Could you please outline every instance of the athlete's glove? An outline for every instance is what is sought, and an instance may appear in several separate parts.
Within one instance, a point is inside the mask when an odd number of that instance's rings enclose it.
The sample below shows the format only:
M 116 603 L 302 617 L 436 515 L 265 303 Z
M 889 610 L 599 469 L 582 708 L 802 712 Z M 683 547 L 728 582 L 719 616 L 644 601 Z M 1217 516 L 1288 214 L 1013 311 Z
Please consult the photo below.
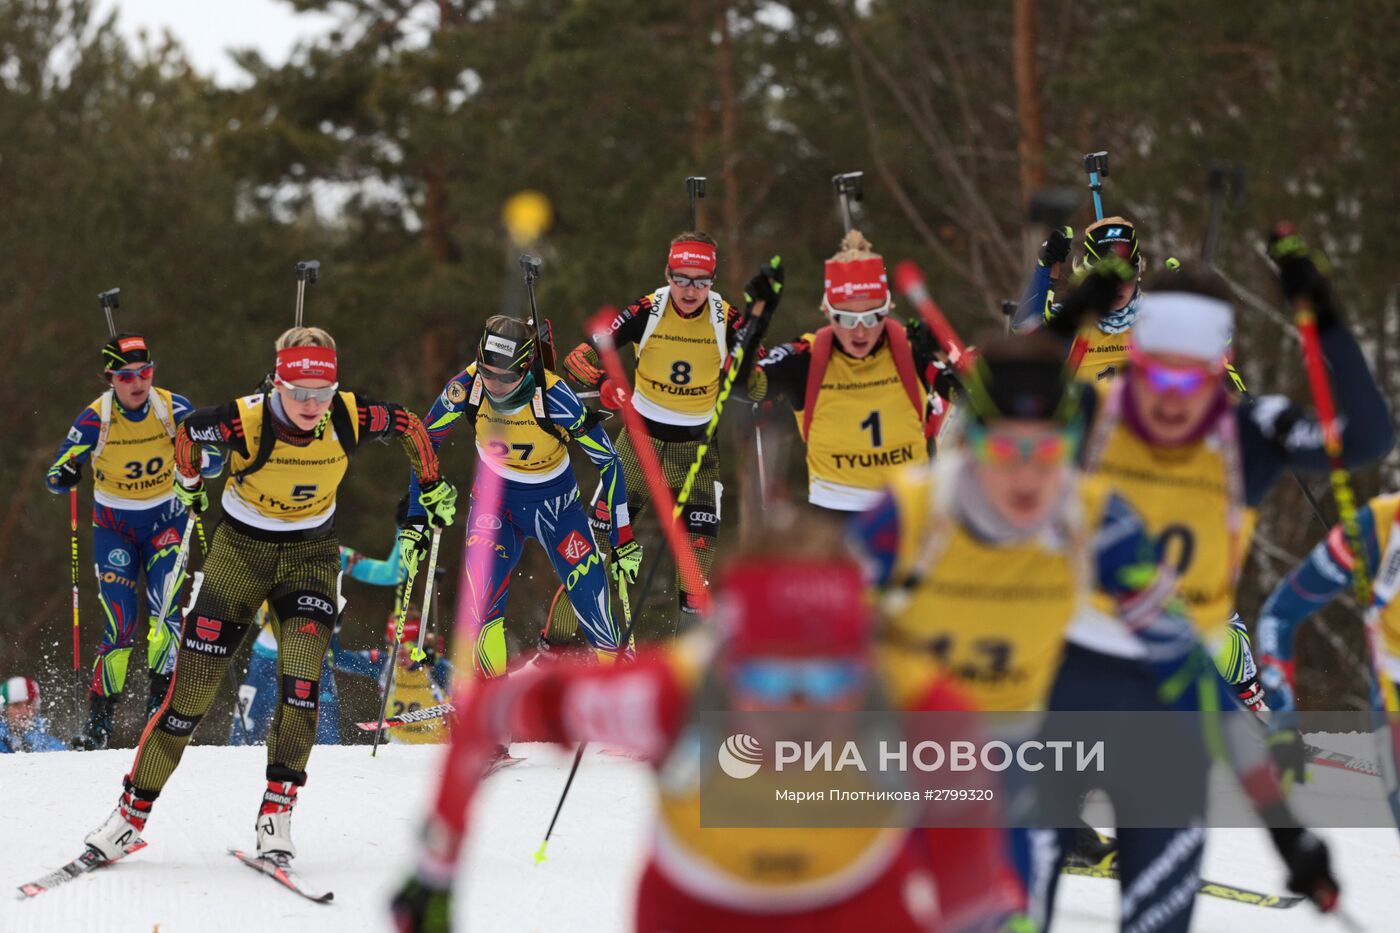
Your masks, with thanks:
M 614 550 L 612 565 L 612 572 L 615 582 L 621 582 L 624 578 L 629 585 L 637 583 L 643 556 L 643 548 L 635 539 L 627 541 Z
M 1280 781 L 1285 794 L 1289 793 L 1293 785 L 1307 782 L 1306 765 L 1309 757 L 1303 740 L 1297 728 L 1296 714 L 1284 714 L 1273 722 L 1271 730 L 1267 738 L 1268 748 L 1278 770 Z
M 1075 286 L 1059 305 L 1058 311 L 1047 320 L 1047 327 L 1057 334 L 1067 339 L 1073 336 L 1086 319 L 1095 320 L 1113 311 L 1116 304 L 1119 286 L 1134 279 L 1137 271 L 1128 262 L 1115 254 L 1111 254 L 1079 272 Z
M 1073 235 L 1073 229 L 1067 225 L 1053 230 L 1042 244 L 1038 254 L 1038 261 L 1041 266 L 1047 267 L 1062 263 L 1069 257 Z
M 429 527 L 420 520 L 414 519 L 399 529 L 397 538 L 401 561 L 407 574 L 406 580 L 415 580 L 419 565 L 427 555 L 430 536 Z
M 1308 897 L 1323 913 L 1331 910 L 1338 904 L 1339 886 L 1330 869 L 1330 855 L 1326 844 L 1310 831 L 1303 829 L 1270 828 L 1269 832 L 1278 851 L 1289 871 L 1287 885 L 1290 890 Z
M 452 898 L 450 890 L 433 887 L 413 876 L 401 886 L 391 900 L 391 912 L 395 930 L 399 933 L 451 933 Z
M 447 481 L 440 479 L 423 485 L 420 490 L 419 501 L 427 513 L 429 524 L 436 527 L 445 527 L 451 525 L 455 516 L 457 489 Z
M 963 392 L 963 387 L 955 368 L 939 359 L 930 365 L 933 371 L 931 384 L 935 392 L 946 401 L 951 401 L 954 396 Z
M 779 305 L 783 288 L 785 273 L 780 256 L 775 255 L 765 265 L 761 266 L 753 278 L 746 284 L 744 292 L 745 309 L 748 313 L 759 300 L 765 303 L 765 316 L 770 318 Z
M 905 327 L 911 350 L 915 360 L 933 360 L 940 350 L 940 346 L 935 336 L 922 319 L 917 318 L 908 322 Z
M 612 410 L 620 410 L 627 401 L 626 391 L 619 387 L 610 379 L 604 378 L 599 387 L 599 399 L 602 407 Z
M 201 478 L 192 485 L 186 485 L 183 477 L 177 475 L 174 490 L 175 497 L 184 505 L 186 509 L 194 514 L 201 514 L 208 509 L 209 501 L 206 488 Z
M 563 364 L 566 373 L 578 383 L 588 387 L 597 387 L 605 376 L 600 366 L 596 350 L 586 342 L 577 346 L 564 357 Z
M 50 468 L 46 475 L 46 481 L 51 491 L 58 492 L 72 488 L 80 482 L 82 474 L 82 466 L 81 462 L 69 459 Z
M 1282 293 L 1288 303 L 1294 306 L 1301 298 L 1310 305 L 1314 313 L 1319 333 L 1325 332 L 1339 323 L 1339 312 L 1334 299 L 1328 274 L 1330 268 L 1325 258 L 1313 251 L 1291 223 L 1281 221 L 1271 230 L 1269 238 L 1269 254 L 1278 268 Z

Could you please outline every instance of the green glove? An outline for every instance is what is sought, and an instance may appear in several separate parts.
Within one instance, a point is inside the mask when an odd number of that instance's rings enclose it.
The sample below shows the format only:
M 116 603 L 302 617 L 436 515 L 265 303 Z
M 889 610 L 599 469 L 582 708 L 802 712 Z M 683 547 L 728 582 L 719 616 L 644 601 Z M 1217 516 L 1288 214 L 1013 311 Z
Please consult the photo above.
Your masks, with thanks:
M 753 278 L 746 284 L 744 294 L 747 310 L 760 300 L 765 303 L 765 313 L 771 316 L 779 303 L 783 289 L 785 273 L 780 256 L 774 255 L 765 266 L 761 266 Z
M 452 896 L 450 890 L 433 887 L 416 878 L 410 878 L 396 892 L 390 904 L 394 928 L 399 933 L 451 933 Z
M 187 509 L 195 514 L 200 514 L 208 509 L 209 503 L 207 492 L 202 479 L 192 486 L 186 486 L 178 477 L 174 484 L 174 492 L 176 497 Z
M 428 514 L 428 524 L 437 527 L 445 527 L 452 524 L 455 514 L 457 491 L 453 485 L 444 480 L 437 480 L 422 486 L 418 500 Z
M 430 533 L 426 525 L 421 523 L 413 523 L 401 527 L 398 533 L 398 543 L 401 559 L 406 572 L 408 581 L 414 581 L 420 563 L 427 556 Z
M 631 585 L 637 582 L 643 556 L 643 547 L 635 540 L 629 540 L 617 548 L 614 552 L 611 567 L 615 582 L 619 582 L 625 578 L 626 582 Z
M 1266 739 L 1269 751 L 1279 771 L 1280 781 L 1285 794 L 1290 793 L 1294 784 L 1306 783 L 1307 777 L 1306 764 L 1308 757 L 1302 737 L 1295 727 L 1285 725 L 1272 730 Z

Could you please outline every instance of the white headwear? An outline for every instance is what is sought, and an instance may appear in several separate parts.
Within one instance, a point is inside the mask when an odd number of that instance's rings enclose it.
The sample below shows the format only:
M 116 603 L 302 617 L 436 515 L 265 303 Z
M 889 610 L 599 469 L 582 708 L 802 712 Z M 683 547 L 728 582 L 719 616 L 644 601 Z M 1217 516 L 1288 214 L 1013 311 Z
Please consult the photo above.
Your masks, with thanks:
M 1148 353 L 1167 353 L 1194 357 L 1211 362 L 1219 362 L 1225 355 L 1230 345 L 1233 328 L 1233 310 L 1227 302 L 1195 293 L 1166 291 L 1144 294 L 1132 332 L 1133 341 L 1139 350 Z

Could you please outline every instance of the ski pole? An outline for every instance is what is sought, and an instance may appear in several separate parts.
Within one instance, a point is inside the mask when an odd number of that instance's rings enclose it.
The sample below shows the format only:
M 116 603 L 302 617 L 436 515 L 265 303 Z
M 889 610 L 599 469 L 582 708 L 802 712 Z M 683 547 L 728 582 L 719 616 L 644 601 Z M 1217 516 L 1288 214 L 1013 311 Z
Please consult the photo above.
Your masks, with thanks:
M 381 706 L 372 744 L 372 757 L 377 757 L 377 747 L 383 732 L 389 698 L 391 694 L 396 671 L 398 653 L 400 645 L 396 636 L 388 661 L 387 674 L 382 677 L 382 689 Z M 401 635 L 402 624 L 398 626 Z
M 175 563 L 164 583 L 158 619 L 160 624 L 164 625 L 170 609 L 171 603 L 179 589 L 187 562 L 193 531 L 197 516 L 192 507 L 187 517 Z
M 607 307 L 589 323 L 599 355 L 609 378 L 629 400 L 620 407 L 626 428 L 634 440 L 633 446 L 658 512 L 659 522 L 685 584 L 700 600 L 703 608 L 708 608 L 708 597 L 698 561 L 680 526 L 678 518 L 693 486 L 694 474 L 698 472 L 698 457 L 680 493 L 673 502 L 671 492 L 642 418 L 630 402 L 631 389 L 610 329 L 617 312 Z M 706 432 L 706 440 L 712 441 L 725 394 L 723 390 Z M 734 369 L 730 368 L 727 382 L 732 385 Z M 701 442 L 701 455 L 708 444 Z
M 563 789 L 543 840 L 533 858 L 537 866 L 546 859 L 546 847 L 554 829 L 577 772 L 588 743 L 583 741 L 578 747 Z
M 1329 467 L 1329 475 L 1346 545 L 1351 554 L 1353 593 L 1362 612 L 1364 630 L 1370 653 L 1370 674 L 1381 699 L 1384 714 L 1376 731 L 1376 740 L 1379 747 L 1382 780 L 1392 814 L 1400 829 L 1400 778 L 1397 774 L 1397 764 L 1400 760 L 1400 734 L 1396 733 L 1393 720 L 1400 711 L 1400 696 L 1395 685 L 1383 668 L 1384 649 L 1380 614 L 1373 602 L 1372 582 L 1367 564 L 1367 551 L 1357 516 L 1356 500 L 1343 457 L 1342 436 L 1326 362 L 1320 345 L 1315 311 L 1309 299 L 1300 295 L 1294 302 L 1294 314 L 1300 337 L 1308 381 L 1312 393 Z M 1297 235 L 1289 230 L 1285 240 Z
M 440 542 L 442 529 L 438 527 L 433 528 L 429 557 L 429 569 L 426 579 L 422 607 L 423 618 L 420 623 L 418 636 L 415 646 L 410 652 L 410 657 L 415 663 L 423 661 L 426 655 L 422 647 L 435 593 Z M 402 639 L 403 621 L 400 617 L 396 626 L 397 638 Z
M 1089 185 L 1092 196 L 1096 220 L 1102 220 L 1104 216 L 1101 194 L 1102 190 L 1102 178 L 1109 176 L 1109 153 L 1105 151 L 1086 153 L 1083 157 L 1084 170 L 1088 173 Z
M 298 261 L 294 268 L 297 285 L 296 294 L 295 317 L 295 327 L 303 327 L 303 316 L 305 292 L 307 285 L 314 285 L 318 281 L 320 262 L 315 260 Z
M 78 494 L 76 486 L 69 489 L 70 519 L 70 564 L 72 591 L 72 617 L 73 623 L 72 634 L 73 668 L 75 682 L 81 686 L 82 679 L 80 655 L 80 599 L 79 580 L 80 576 L 78 526 Z
M 546 849 L 584 754 L 589 742 L 585 739 L 577 748 L 572 765 L 549 825 L 540 846 L 534 856 L 534 860 L 537 865 L 546 860 Z M 618 596 L 623 610 L 625 626 L 624 635 L 619 642 L 619 664 L 625 647 L 628 642 L 633 628 L 630 602 L 625 577 L 619 576 L 617 582 Z M 643 589 L 643 597 L 650 584 L 650 577 Z
M 699 231 L 698 218 L 699 202 L 705 198 L 707 177 L 703 176 L 690 176 L 686 178 L 686 183 L 690 212 L 690 231 Z
M 372 746 L 372 757 L 377 757 L 377 750 L 396 673 L 397 656 L 404 632 L 404 617 L 412 587 L 411 577 L 405 585 L 403 598 L 396 610 L 395 635 L 390 658 L 388 675 L 385 679 L 378 724 Z M 429 564 L 424 594 L 423 613 L 431 602 L 442 530 L 441 526 L 433 526 L 429 555 Z M 422 660 L 423 654 L 421 647 L 423 631 L 423 621 L 420 617 L 419 643 L 410 651 L 410 657 L 417 661 Z

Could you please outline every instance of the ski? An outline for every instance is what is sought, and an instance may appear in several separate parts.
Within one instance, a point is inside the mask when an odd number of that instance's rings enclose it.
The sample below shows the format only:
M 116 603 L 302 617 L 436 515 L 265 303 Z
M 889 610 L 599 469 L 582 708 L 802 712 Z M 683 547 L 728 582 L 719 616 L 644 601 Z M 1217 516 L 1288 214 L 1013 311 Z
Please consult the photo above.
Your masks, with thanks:
M 1310 756 L 1310 763 L 1321 766 L 1333 768 L 1379 777 L 1381 772 L 1375 763 L 1365 759 L 1330 750 L 1305 743 L 1304 748 L 1306 753 Z
M 483 774 L 483 777 L 489 776 L 503 769 L 520 763 L 525 760 L 523 757 L 515 757 L 507 755 L 502 757 L 496 758 L 491 762 Z
M 1283 909 L 1292 908 L 1307 899 L 1300 895 L 1278 895 L 1263 893 L 1202 879 L 1199 883 L 1198 894 L 1214 897 L 1261 907 Z M 1078 876 L 1117 880 L 1119 875 L 1117 870 L 1099 865 L 1077 864 L 1065 864 L 1061 873 Z
M 445 716 L 454 711 L 455 707 L 450 703 L 443 703 L 432 706 L 409 711 L 385 719 L 383 724 L 385 728 L 418 723 L 435 719 Z M 379 726 L 379 721 L 357 722 L 357 726 L 360 730 L 374 732 Z
M 82 855 L 50 873 L 34 881 L 23 884 L 18 888 L 24 898 L 34 897 L 53 888 L 69 882 L 83 875 L 112 864 L 95 849 L 89 847 Z M 144 840 L 128 848 L 126 854 L 130 854 L 146 846 Z
M 323 893 L 311 889 L 298 874 L 289 867 L 289 857 L 278 854 L 261 857 L 249 855 L 241 850 L 229 848 L 228 852 L 244 864 L 270 877 L 297 894 L 316 903 L 327 904 L 333 900 L 334 894 L 328 891 Z

